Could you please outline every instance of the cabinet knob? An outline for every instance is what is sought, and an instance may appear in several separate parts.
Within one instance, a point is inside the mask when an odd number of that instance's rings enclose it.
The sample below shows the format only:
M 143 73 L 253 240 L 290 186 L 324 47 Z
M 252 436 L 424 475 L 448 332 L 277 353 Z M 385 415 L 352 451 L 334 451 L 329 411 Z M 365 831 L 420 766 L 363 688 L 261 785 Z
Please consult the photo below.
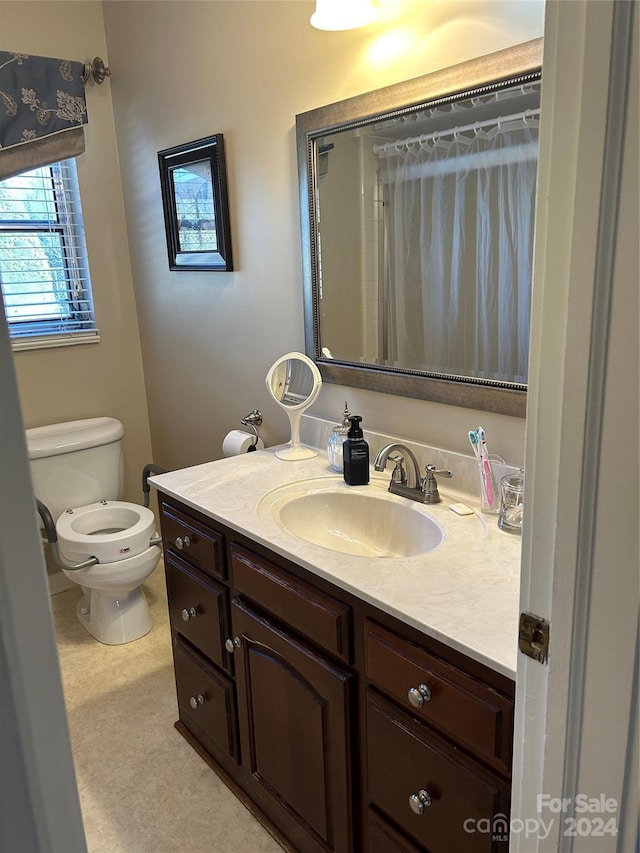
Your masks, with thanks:
M 420 684 L 417 688 L 412 686 L 408 691 L 408 699 L 410 704 L 415 708 L 421 708 L 424 704 L 425 701 L 430 701 L 432 697 L 432 693 L 428 686 L 424 684 Z
M 421 789 L 417 794 L 411 794 L 409 797 L 409 804 L 412 811 L 417 815 L 422 815 L 424 811 L 425 807 L 429 806 L 433 803 L 431 797 L 425 789 Z
M 205 700 L 203 694 L 198 694 L 198 695 L 190 697 L 189 702 L 192 709 L 196 710 L 199 706 L 204 704 Z
M 228 652 L 232 654 L 234 653 L 236 648 L 240 648 L 241 644 L 241 639 L 237 636 L 234 638 L 227 638 L 225 641 L 225 647 Z
M 191 542 L 190 537 L 186 535 L 183 537 L 177 537 L 175 541 L 175 545 L 177 549 L 181 551 L 190 546 Z
M 186 608 L 182 609 L 181 614 L 182 619 L 186 622 L 197 617 L 197 611 L 195 607 Z

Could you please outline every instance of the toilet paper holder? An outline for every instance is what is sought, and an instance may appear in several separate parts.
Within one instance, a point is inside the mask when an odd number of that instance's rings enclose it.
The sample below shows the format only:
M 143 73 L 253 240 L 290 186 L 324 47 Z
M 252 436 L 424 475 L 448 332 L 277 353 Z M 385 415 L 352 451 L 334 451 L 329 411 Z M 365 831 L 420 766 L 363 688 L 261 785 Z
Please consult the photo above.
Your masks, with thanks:
M 261 412 L 255 408 L 250 413 L 240 420 L 241 424 L 252 429 L 255 435 L 255 438 L 252 445 L 247 452 L 255 451 L 258 443 L 259 438 L 258 427 L 262 425 L 263 418 Z

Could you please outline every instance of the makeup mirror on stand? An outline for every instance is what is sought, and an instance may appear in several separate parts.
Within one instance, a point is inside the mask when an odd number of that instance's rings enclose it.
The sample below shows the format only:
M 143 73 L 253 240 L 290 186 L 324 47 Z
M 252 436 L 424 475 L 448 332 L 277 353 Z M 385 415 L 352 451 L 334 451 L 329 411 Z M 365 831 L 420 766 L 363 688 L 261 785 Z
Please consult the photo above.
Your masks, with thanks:
M 277 458 L 288 461 L 295 461 L 312 458 L 318 455 L 316 451 L 300 443 L 300 420 L 303 413 L 316 400 L 322 385 L 321 375 L 314 362 L 305 355 L 297 352 L 292 352 L 281 357 L 272 366 L 266 375 L 266 385 L 272 397 L 287 413 L 291 426 L 291 438 L 287 447 L 275 452 Z

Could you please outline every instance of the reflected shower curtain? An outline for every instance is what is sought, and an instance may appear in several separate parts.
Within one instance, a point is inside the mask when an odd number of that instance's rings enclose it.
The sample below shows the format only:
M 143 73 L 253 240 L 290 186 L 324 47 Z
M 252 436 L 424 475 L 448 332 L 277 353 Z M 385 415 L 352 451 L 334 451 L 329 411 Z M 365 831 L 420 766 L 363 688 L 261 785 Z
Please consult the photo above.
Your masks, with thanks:
M 526 383 L 528 353 L 537 149 L 537 129 L 518 121 L 517 126 L 497 126 L 490 131 L 406 146 L 399 144 L 393 152 L 381 158 L 381 177 L 385 202 L 385 281 L 382 299 L 381 351 L 387 363 L 440 373 Z

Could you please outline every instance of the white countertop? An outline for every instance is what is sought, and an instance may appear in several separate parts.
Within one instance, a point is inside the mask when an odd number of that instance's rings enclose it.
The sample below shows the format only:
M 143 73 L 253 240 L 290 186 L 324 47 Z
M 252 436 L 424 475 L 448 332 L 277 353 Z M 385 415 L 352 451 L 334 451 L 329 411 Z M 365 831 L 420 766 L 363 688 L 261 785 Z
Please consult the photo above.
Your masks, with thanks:
M 417 557 L 366 557 L 346 554 L 311 544 L 287 532 L 270 512 L 257 505 L 273 489 L 308 478 L 335 477 L 336 488 L 386 490 L 390 475 L 373 473 L 369 487 L 348 487 L 341 476 L 331 471 L 324 453 L 311 460 L 288 462 L 275 458 L 275 447 L 155 476 L 149 480 L 157 489 L 255 541 L 434 638 L 501 673 L 515 680 L 518 630 L 521 538 L 499 530 L 496 516 L 483 514 L 468 496 L 448 492 L 440 480 L 441 504 L 426 507 L 396 496 L 392 498 L 432 516 L 443 528 L 446 538 L 437 549 Z M 477 512 L 469 516 L 457 516 L 448 506 L 461 499 Z

